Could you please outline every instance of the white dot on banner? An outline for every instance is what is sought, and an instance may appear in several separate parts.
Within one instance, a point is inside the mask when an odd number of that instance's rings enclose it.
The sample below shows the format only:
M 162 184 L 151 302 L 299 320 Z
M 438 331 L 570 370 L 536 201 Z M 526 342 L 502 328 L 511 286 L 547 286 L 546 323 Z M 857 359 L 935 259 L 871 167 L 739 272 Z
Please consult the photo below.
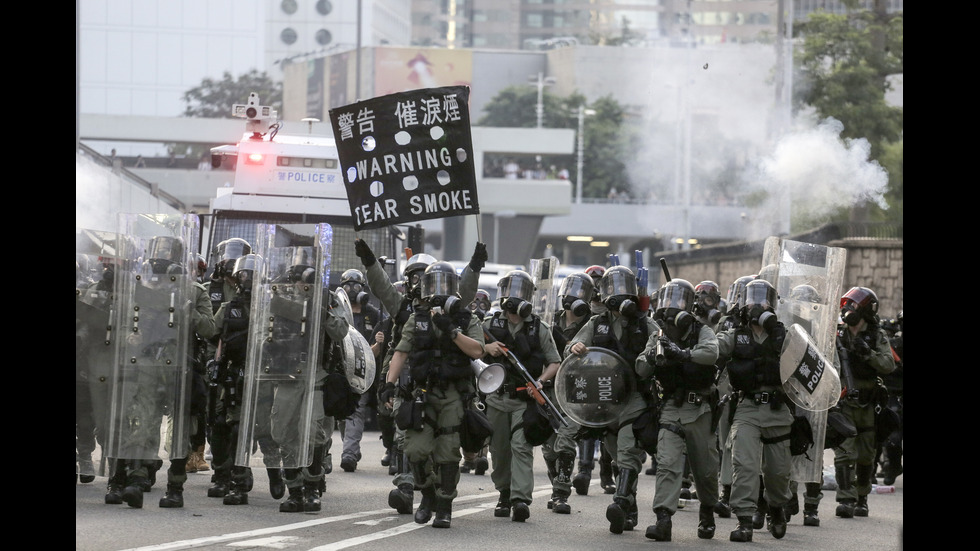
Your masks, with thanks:
M 462 163 L 466 161 L 467 157 L 467 152 L 462 148 L 458 148 L 456 151 L 456 156 L 459 162 Z
M 362 148 L 366 151 L 373 151 L 376 146 L 376 139 L 372 136 L 365 136 L 362 140 Z
M 369 189 L 372 196 L 374 197 L 378 197 L 384 193 L 384 186 L 382 182 L 378 181 L 373 181 L 370 185 Z
M 411 136 L 409 132 L 403 130 L 396 133 L 394 137 L 395 141 L 398 145 L 405 145 L 409 144 L 411 140 Z
M 438 181 L 440 185 L 444 186 L 450 183 L 450 176 L 448 172 L 444 170 L 439 170 L 436 176 Z
M 445 132 L 441 127 L 437 126 L 433 126 L 430 130 L 430 137 L 434 140 L 439 140 L 444 136 Z
M 413 175 L 405 176 L 402 181 L 404 189 L 408 191 L 413 191 L 418 188 L 418 181 L 417 177 Z
M 353 183 L 356 178 L 356 167 L 352 166 L 347 169 L 346 173 L 347 177 L 349 183 Z

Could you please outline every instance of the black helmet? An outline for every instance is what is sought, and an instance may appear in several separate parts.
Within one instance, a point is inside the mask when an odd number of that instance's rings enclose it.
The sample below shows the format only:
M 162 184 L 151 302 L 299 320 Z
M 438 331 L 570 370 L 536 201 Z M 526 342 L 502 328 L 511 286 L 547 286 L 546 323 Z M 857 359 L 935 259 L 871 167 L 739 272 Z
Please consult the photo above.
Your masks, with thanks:
M 257 267 L 259 256 L 254 254 L 247 254 L 235 260 L 232 274 L 241 292 L 247 292 L 251 291 L 253 285 L 255 272 Z
M 740 314 L 743 304 L 742 296 L 745 286 L 751 281 L 755 279 L 754 275 L 738 277 L 730 286 L 727 299 L 730 314 L 738 316 Z
M 514 270 L 509 272 L 498 281 L 498 299 L 503 310 L 524 318 L 530 315 L 533 310 L 532 302 L 535 289 L 533 278 L 526 272 L 522 270 Z
M 854 326 L 858 324 L 862 318 L 869 323 L 874 323 L 877 319 L 879 304 L 877 296 L 871 289 L 864 287 L 853 287 L 840 299 L 841 318 L 847 325 Z
M 147 259 L 153 274 L 171 274 L 184 272 L 183 244 L 178 237 L 170 236 L 156 236 L 150 239 L 147 248 Z
M 635 314 L 638 309 L 638 299 L 636 277 L 628 267 L 619 265 L 612 267 L 605 271 L 601 278 L 599 288 L 599 295 L 602 302 L 612 311 L 618 311 L 626 315 Z
M 459 308 L 458 284 L 459 278 L 452 263 L 444 261 L 437 261 L 428 265 L 421 276 L 420 289 L 422 299 L 428 301 L 431 306 L 442 307 L 450 313 Z
M 595 293 L 595 286 L 591 277 L 587 272 L 575 272 L 565 277 L 562 282 L 558 292 L 558 297 L 564 310 L 571 310 L 573 314 L 580 317 L 590 313 L 590 303 Z
M 713 324 L 718 322 L 722 314 L 720 306 L 721 299 L 720 290 L 718 284 L 709 280 L 701 281 L 694 289 L 695 295 L 694 313 L 699 316 L 703 317 Z
M 793 300 L 803 302 L 807 302 L 819 304 L 823 302 L 819 292 L 813 286 L 806 284 L 801 284 L 793 288 L 790 294 L 790 299 Z
M 356 301 L 363 305 L 369 300 L 369 296 L 366 291 L 367 287 L 367 282 L 363 273 L 356 269 L 348 269 L 341 275 L 341 286 L 347 295 L 349 300 L 353 303 Z
M 770 331 L 775 325 L 776 321 L 775 310 L 778 299 L 776 288 L 767 280 L 763 279 L 756 279 L 747 283 L 742 293 L 742 306 L 741 313 L 745 324 L 754 323 L 763 327 L 766 331 Z
M 239 238 L 230 238 L 217 244 L 211 258 L 215 258 L 215 269 L 212 277 L 218 279 L 227 276 L 233 276 L 234 261 L 247 254 L 251 254 L 251 247 L 246 240 Z
M 667 282 L 660 290 L 655 315 L 656 319 L 672 324 L 677 327 L 686 330 L 694 320 L 692 313 L 695 305 L 695 287 L 688 281 L 683 279 L 675 278 Z
M 316 263 L 314 253 L 314 248 L 311 246 L 296 246 L 293 251 L 289 267 L 287 273 L 287 278 L 290 283 L 296 283 L 300 282 L 307 283 L 312 283 L 315 277 L 316 271 L 315 267 Z
M 419 297 L 419 286 L 423 273 L 427 267 L 436 262 L 436 258 L 428 254 L 422 253 L 414 255 L 408 259 L 403 274 L 405 278 L 407 292 L 410 296 Z

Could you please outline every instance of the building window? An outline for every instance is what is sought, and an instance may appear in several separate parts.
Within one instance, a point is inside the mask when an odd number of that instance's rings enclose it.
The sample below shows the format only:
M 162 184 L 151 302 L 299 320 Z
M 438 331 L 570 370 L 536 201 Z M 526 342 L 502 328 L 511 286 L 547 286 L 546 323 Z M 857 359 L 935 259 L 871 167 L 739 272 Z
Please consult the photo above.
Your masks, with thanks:
M 332 39 L 332 35 L 328 30 L 324 29 L 319 29 L 315 35 L 315 39 L 319 45 L 326 45 L 330 43 Z
M 288 45 L 295 43 L 298 37 L 296 31 L 291 28 L 286 28 L 281 31 L 280 37 L 283 42 Z
M 328 0 L 319 0 L 316 4 L 316 10 L 322 15 L 328 15 L 332 10 L 332 3 Z
M 297 10 L 298 6 L 296 0 L 282 0 L 281 4 L 281 8 L 283 12 L 290 15 L 294 14 Z

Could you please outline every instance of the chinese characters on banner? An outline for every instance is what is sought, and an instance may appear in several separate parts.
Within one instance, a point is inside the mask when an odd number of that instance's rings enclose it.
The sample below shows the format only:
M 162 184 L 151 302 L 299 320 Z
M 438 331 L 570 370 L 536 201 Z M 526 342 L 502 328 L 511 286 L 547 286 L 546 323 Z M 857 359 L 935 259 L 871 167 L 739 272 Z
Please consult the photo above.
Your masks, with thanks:
M 330 110 L 329 115 L 340 158 L 341 168 L 356 231 L 423 220 L 479 213 L 468 105 L 469 88 L 464 85 L 414 90 L 378 97 Z

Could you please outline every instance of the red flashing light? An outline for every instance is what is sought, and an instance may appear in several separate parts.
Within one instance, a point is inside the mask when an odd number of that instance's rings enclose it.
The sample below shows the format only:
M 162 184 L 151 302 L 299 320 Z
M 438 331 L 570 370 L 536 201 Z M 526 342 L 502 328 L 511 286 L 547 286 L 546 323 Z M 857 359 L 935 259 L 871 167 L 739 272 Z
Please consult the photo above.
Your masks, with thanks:
M 264 155 L 260 153 L 249 153 L 245 158 L 245 163 L 252 165 L 262 165 L 264 161 Z

